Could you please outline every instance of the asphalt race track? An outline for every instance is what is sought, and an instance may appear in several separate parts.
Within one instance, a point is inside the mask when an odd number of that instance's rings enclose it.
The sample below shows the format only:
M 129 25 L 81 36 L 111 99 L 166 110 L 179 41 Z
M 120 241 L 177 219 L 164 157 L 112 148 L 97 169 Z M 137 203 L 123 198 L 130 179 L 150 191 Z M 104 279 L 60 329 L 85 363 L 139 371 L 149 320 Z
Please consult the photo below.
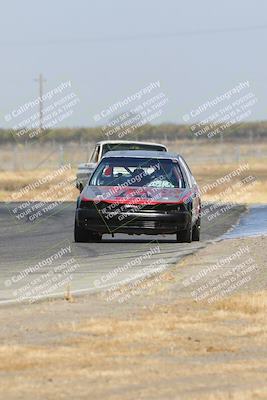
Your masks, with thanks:
M 35 223 L 28 221 L 18 222 L 10 210 L 10 206 L 4 203 L 0 203 L 1 242 L 0 275 L 0 304 L 32 299 L 38 300 L 37 296 L 50 297 L 64 293 L 68 287 L 74 294 L 110 288 L 118 283 L 133 281 L 154 271 L 163 270 L 183 256 L 193 252 L 197 249 L 204 246 L 207 240 L 217 237 L 224 233 L 226 229 L 223 224 L 218 230 L 219 220 L 213 225 L 203 220 L 201 242 L 197 242 L 181 244 L 175 242 L 175 236 L 130 236 L 117 234 L 113 239 L 110 235 L 104 235 L 101 243 L 73 243 L 73 228 L 75 203 L 65 203 L 57 206 L 57 208 L 43 218 L 36 219 Z M 12 207 L 17 206 L 13 202 Z

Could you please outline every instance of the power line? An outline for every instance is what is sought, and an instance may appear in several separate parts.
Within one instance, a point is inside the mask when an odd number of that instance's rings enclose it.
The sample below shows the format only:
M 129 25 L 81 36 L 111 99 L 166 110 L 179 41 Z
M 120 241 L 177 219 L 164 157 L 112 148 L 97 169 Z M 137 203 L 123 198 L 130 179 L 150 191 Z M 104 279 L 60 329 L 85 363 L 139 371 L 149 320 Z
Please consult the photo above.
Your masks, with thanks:
M 157 33 L 144 33 L 135 35 L 115 36 L 110 36 L 79 38 L 74 38 L 54 39 L 42 41 L 0 41 L 0 45 L 15 46 L 29 46 L 52 45 L 62 45 L 94 43 L 98 43 L 126 41 L 145 40 L 163 39 L 181 37 L 187 37 L 199 35 L 207 35 L 229 33 L 237 33 L 254 31 L 265 30 L 267 29 L 267 25 L 260 25 L 258 26 L 237 27 L 229 28 L 201 29 L 195 30 L 188 30 L 175 32 Z

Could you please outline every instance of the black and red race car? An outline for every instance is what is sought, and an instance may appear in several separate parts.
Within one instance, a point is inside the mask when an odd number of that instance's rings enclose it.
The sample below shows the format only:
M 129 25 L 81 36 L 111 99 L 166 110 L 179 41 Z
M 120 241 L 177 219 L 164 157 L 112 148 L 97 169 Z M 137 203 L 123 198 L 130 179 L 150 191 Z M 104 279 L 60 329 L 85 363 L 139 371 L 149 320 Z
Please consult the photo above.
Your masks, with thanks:
M 173 153 L 153 151 L 111 151 L 106 154 L 98 165 L 78 199 L 75 220 L 74 237 L 76 242 L 89 242 L 101 240 L 103 234 L 123 233 L 133 235 L 148 234 L 152 235 L 163 234 L 175 234 L 178 242 L 185 242 L 198 241 L 200 237 L 200 223 L 201 201 L 198 186 L 188 166 L 181 156 Z

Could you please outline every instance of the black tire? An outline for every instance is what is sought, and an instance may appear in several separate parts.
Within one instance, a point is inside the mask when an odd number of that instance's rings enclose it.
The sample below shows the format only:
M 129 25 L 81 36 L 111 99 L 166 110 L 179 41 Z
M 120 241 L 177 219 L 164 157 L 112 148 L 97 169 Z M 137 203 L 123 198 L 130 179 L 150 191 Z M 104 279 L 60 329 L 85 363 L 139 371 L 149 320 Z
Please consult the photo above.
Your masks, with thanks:
M 86 242 L 91 243 L 100 242 L 102 238 L 102 235 L 98 234 L 98 233 L 86 230 L 87 235 L 87 239 Z
M 179 243 L 191 243 L 192 241 L 192 226 L 190 223 L 187 228 L 188 229 L 182 230 L 177 232 L 176 237 L 176 241 Z
M 90 231 L 78 226 L 78 225 L 75 219 L 74 234 L 74 241 L 77 242 L 87 243 L 92 242 L 100 242 L 102 238 L 102 236 L 101 234 Z
M 193 228 L 192 233 L 192 241 L 199 241 L 200 239 L 200 217 L 196 222 Z
M 77 242 L 87 242 L 88 240 L 88 232 L 84 229 L 78 226 L 78 225 L 75 219 L 74 234 L 74 241 Z
M 102 239 L 102 235 L 98 233 L 91 233 L 92 237 L 92 242 L 100 242 Z

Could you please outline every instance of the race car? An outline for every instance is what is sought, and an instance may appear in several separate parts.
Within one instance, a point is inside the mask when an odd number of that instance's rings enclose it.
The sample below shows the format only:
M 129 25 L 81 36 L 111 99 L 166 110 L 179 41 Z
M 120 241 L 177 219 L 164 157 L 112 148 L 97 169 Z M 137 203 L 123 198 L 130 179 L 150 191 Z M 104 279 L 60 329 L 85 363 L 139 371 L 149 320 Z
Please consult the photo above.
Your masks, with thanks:
M 75 219 L 74 236 L 75 242 L 89 242 L 100 241 L 103 234 L 110 234 L 123 233 L 131 235 L 147 234 L 151 235 L 166 234 L 175 234 L 177 242 L 185 242 L 198 241 L 200 237 L 201 202 L 199 188 L 190 170 L 182 156 L 173 153 L 153 151 L 113 151 L 106 153 L 93 173 L 89 181 L 78 198 Z

